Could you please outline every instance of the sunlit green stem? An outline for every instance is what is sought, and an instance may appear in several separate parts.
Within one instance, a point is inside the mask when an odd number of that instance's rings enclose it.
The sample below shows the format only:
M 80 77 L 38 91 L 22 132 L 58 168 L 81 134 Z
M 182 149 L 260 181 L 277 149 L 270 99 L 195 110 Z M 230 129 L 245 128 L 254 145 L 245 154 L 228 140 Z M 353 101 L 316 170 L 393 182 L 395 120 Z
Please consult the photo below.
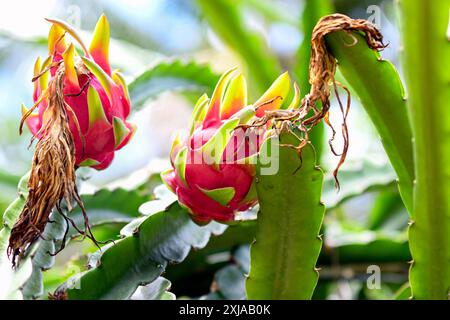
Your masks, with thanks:
M 450 0 L 418 1 L 406 0 L 401 2 L 403 24 L 404 54 L 404 64 L 407 82 L 408 99 L 414 138 L 414 150 L 416 181 L 414 189 L 414 206 L 409 233 L 410 248 L 413 260 L 410 272 L 410 281 L 413 297 L 417 299 L 449 299 L 450 281 L 450 119 L 448 115 L 450 99 L 450 44 L 447 33 Z
M 357 95 L 378 132 L 385 150 L 398 177 L 400 191 L 404 204 L 410 213 L 412 209 L 412 194 L 414 175 L 414 168 L 412 148 L 412 134 L 409 122 L 403 87 L 399 76 L 395 68 L 390 62 L 381 59 L 377 52 L 369 48 L 363 36 L 357 33 L 350 35 L 343 31 L 330 34 L 325 39 L 331 53 L 338 60 L 338 67 L 345 79 Z

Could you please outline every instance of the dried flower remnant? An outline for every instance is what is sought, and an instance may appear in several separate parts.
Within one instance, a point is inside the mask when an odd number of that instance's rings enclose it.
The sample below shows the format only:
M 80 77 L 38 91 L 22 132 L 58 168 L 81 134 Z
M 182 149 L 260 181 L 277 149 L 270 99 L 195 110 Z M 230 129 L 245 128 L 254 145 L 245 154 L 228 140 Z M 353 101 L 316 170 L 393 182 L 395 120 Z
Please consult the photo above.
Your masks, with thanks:
M 303 138 L 298 146 L 292 146 L 300 152 L 302 148 L 308 140 L 308 132 L 322 120 L 332 129 L 332 136 L 329 142 L 332 152 L 341 158 L 333 173 L 335 178 L 337 187 L 339 188 L 339 182 L 337 178 L 338 170 L 345 160 L 349 144 L 349 138 L 346 120 L 350 106 L 350 94 L 347 88 L 335 80 L 336 65 L 337 65 L 335 57 L 329 52 L 326 45 L 325 38 L 328 34 L 339 31 L 346 31 L 356 42 L 357 40 L 351 33 L 355 31 L 362 32 L 370 48 L 378 51 L 383 49 L 387 46 L 383 42 L 383 37 L 379 30 L 371 23 L 362 19 L 353 19 L 341 14 L 334 14 L 324 17 L 319 21 L 313 31 L 311 43 L 311 56 L 309 70 L 309 81 L 311 85 L 310 93 L 306 94 L 299 104 L 292 102 L 290 109 L 284 110 L 266 111 L 265 116 L 253 124 L 255 126 L 265 125 L 269 120 L 276 126 L 283 122 L 289 122 L 294 124 L 303 134 Z M 332 89 L 334 91 L 338 101 L 343 120 L 342 125 L 343 149 L 341 153 L 336 152 L 332 144 L 335 136 L 336 132 L 329 120 L 330 104 L 330 98 Z M 338 92 L 338 87 L 343 88 L 348 96 L 344 107 Z M 289 126 L 283 126 L 284 129 Z

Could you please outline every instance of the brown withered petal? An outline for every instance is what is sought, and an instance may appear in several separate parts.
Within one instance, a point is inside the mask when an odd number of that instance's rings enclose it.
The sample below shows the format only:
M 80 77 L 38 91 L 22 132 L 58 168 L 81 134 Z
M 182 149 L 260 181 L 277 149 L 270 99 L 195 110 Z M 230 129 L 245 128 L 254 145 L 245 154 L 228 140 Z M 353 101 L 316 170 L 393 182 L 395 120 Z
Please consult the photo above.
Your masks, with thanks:
M 341 14 L 333 14 L 324 17 L 319 21 L 313 31 L 311 43 L 311 56 L 309 68 L 309 82 L 311 86 L 310 92 L 304 96 L 299 106 L 291 106 L 285 110 L 266 111 L 265 116 L 255 122 L 252 126 L 264 126 L 269 120 L 273 123 L 275 128 L 289 130 L 290 126 L 282 123 L 288 122 L 294 125 L 304 134 L 298 146 L 291 146 L 299 152 L 308 141 L 308 132 L 322 120 L 332 129 L 332 136 L 329 140 L 330 148 L 335 155 L 340 157 L 339 162 L 333 173 L 336 181 L 337 188 L 339 188 L 339 182 L 337 178 L 338 170 L 345 160 L 349 144 L 349 136 L 346 121 L 350 106 L 350 93 L 347 88 L 335 80 L 336 64 L 336 58 L 326 49 L 325 36 L 331 33 L 339 31 L 347 31 L 350 36 L 354 37 L 350 32 L 361 31 L 364 35 L 369 48 L 380 51 L 387 46 L 383 43 L 383 37 L 379 30 L 371 23 L 362 19 L 353 19 Z M 332 144 L 335 136 L 336 132 L 329 120 L 330 99 L 331 89 L 335 92 L 343 118 L 342 126 L 343 148 L 342 152 L 336 152 Z M 342 88 L 348 94 L 345 108 L 339 96 L 338 87 Z

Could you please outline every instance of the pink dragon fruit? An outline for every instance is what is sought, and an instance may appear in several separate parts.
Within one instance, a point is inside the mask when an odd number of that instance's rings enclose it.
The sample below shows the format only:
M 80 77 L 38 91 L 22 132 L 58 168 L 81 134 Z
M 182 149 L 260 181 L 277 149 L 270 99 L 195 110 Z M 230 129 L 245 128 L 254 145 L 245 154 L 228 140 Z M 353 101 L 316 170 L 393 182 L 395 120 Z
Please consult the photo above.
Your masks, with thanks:
M 266 110 L 273 110 L 278 109 L 289 92 L 290 80 L 287 73 L 282 74 L 255 104 L 247 106 L 247 94 L 246 81 L 242 74 L 235 75 L 234 69 L 225 73 L 219 81 L 210 100 L 205 94 L 199 99 L 193 112 L 190 131 L 188 137 L 183 139 L 178 135 L 173 144 L 170 157 L 173 168 L 161 174 L 166 184 L 178 197 L 179 203 L 188 209 L 194 221 L 201 224 L 214 220 L 221 222 L 229 222 L 235 220 L 237 213 L 248 209 L 256 204 L 257 198 L 254 183 L 255 167 L 254 162 L 250 161 L 258 152 L 265 136 L 266 126 L 255 128 L 246 126 L 250 121 L 264 116 Z
M 52 23 L 48 39 L 49 57 L 41 64 L 39 57 L 35 64 L 34 79 L 33 107 L 28 110 L 22 105 L 23 116 L 20 126 L 20 132 L 25 122 L 33 135 L 37 140 L 28 182 L 28 197 L 20 215 L 12 228 L 9 240 L 8 251 L 14 265 L 17 257 L 23 257 L 28 247 L 42 234 L 54 208 L 64 215 L 60 206 L 63 199 L 71 212 L 73 202 L 79 206 L 85 219 L 85 230 L 77 230 L 98 245 L 90 229 L 87 213 L 76 188 L 76 169 L 81 166 L 88 166 L 100 170 L 109 166 L 113 159 L 115 151 L 123 147 L 131 139 L 134 129 L 126 120 L 130 112 L 130 102 L 125 82 L 118 71 L 111 72 L 108 53 L 109 47 L 109 26 L 106 17 L 102 16 L 98 21 L 89 50 L 74 29 L 63 21 L 52 19 L 47 20 Z M 73 43 L 68 41 L 68 35 L 77 42 L 84 54 L 79 55 Z M 60 250 L 64 247 L 65 240 Z
M 48 41 L 49 57 L 41 64 L 39 57 L 35 63 L 34 78 L 34 92 L 33 97 L 35 105 L 29 110 L 22 105 L 22 112 L 27 125 L 33 135 L 37 138 L 41 138 L 45 114 L 49 101 L 49 84 L 57 75 L 58 69 L 63 63 L 64 67 L 64 93 L 65 111 L 68 117 L 70 130 L 73 136 L 75 148 L 75 165 L 92 167 L 99 170 L 104 169 L 109 166 L 114 157 L 114 152 L 122 148 L 130 140 L 135 128 L 125 121 L 130 112 L 130 102 L 126 85 L 121 74 L 118 70 L 112 71 L 109 62 L 109 23 L 103 14 L 97 23 L 89 50 L 84 44 L 80 37 L 72 27 L 62 21 L 54 19 L 46 19 L 53 24 L 49 33 Z M 71 36 L 78 44 L 83 51 L 83 55 L 79 56 L 74 44 L 67 41 L 67 35 Z M 32 113 L 33 109 L 37 109 L 37 114 Z

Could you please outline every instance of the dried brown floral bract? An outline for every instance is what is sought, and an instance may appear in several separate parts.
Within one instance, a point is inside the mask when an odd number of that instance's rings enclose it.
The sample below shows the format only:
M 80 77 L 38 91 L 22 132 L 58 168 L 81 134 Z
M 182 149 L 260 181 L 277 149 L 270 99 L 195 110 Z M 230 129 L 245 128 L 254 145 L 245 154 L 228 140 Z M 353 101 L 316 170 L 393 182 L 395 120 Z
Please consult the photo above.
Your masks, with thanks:
M 353 19 L 341 14 L 334 14 L 324 17 L 319 21 L 313 31 L 311 43 L 311 56 L 309 70 L 309 81 L 311 85 L 310 92 L 304 96 L 299 105 L 285 110 L 266 111 L 264 117 L 255 121 L 252 126 L 261 126 L 270 121 L 275 127 L 286 128 L 290 126 L 279 126 L 280 122 L 289 122 L 295 125 L 303 134 L 303 138 L 298 146 L 293 146 L 299 153 L 308 140 L 308 132 L 322 120 L 332 129 L 332 136 L 329 141 L 330 147 L 333 153 L 341 158 L 333 173 L 335 177 L 338 189 L 340 184 L 337 178 L 338 170 L 345 160 L 349 144 L 348 128 L 346 122 L 351 102 L 349 90 L 344 86 L 335 80 L 336 60 L 332 53 L 327 50 L 325 38 L 330 33 L 341 31 L 346 31 L 354 40 L 354 45 L 357 41 L 352 32 L 361 32 L 364 36 L 369 47 L 378 51 L 383 49 L 387 46 L 383 43 L 383 37 L 379 30 L 371 23 L 362 19 Z M 336 95 L 342 115 L 342 127 L 343 149 L 340 153 L 335 151 L 332 143 L 334 139 L 336 132 L 329 120 L 330 98 L 332 89 Z M 339 95 L 338 87 L 342 88 L 348 94 L 345 107 Z

